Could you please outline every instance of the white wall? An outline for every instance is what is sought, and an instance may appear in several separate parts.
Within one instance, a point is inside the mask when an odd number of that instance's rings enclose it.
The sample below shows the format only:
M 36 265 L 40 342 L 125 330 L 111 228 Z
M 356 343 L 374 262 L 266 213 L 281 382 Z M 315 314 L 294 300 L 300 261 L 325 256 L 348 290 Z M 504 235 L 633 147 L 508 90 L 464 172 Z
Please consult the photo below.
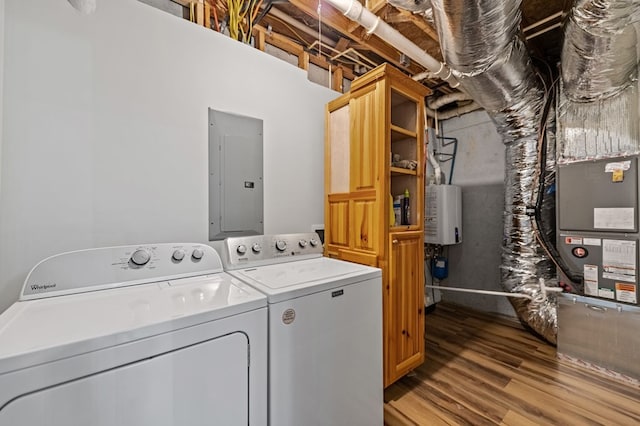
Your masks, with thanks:
M 443 122 L 443 136 L 458 138 L 458 148 L 452 183 L 462 187 L 462 244 L 449 246 L 444 250 L 449 260 L 449 277 L 440 284 L 446 286 L 483 290 L 504 291 L 500 283 L 501 248 L 503 235 L 505 147 L 490 117 L 483 111 L 477 111 Z M 515 316 L 515 312 L 506 297 L 447 291 L 441 291 L 442 300 L 489 312 Z M 448 180 L 451 162 L 445 162 L 442 167 Z M 446 148 L 444 152 L 451 152 L 451 148 Z
M 504 179 L 504 146 L 493 122 L 484 110 L 479 110 L 442 122 L 442 132 L 441 136 L 458 138 L 458 150 L 454 168 L 453 183 L 462 186 L 486 185 L 490 184 L 503 183 Z M 448 183 L 451 161 L 442 163 L 442 170 L 445 174 Z M 451 153 L 454 146 L 442 148 L 442 152 Z M 428 150 L 432 151 L 434 147 L 430 146 Z
M 1 190 L 2 164 L 2 151 L 3 129 L 3 93 L 4 71 L 4 43 L 5 13 L 5 0 L 0 0 L 0 192 Z M 0 311 L 2 310 L 0 307 Z
M 323 161 L 324 105 L 338 94 L 306 80 L 305 72 L 245 45 L 133 0 L 100 1 L 95 15 L 81 15 L 64 0 L 5 0 L 4 123 L 0 200 L 0 312 L 13 302 L 29 269 L 42 258 L 64 251 L 100 246 L 169 241 L 206 241 L 208 233 L 207 107 L 264 119 L 264 205 L 265 233 L 309 231 L 312 224 L 323 223 Z

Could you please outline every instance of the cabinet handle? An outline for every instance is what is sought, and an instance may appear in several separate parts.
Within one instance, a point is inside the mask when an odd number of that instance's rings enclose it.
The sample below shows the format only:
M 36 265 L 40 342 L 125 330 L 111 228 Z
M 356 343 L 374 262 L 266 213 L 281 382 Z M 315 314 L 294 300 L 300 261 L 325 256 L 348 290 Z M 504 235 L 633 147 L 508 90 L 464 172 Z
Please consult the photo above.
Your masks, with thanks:
M 398 242 L 398 240 L 397 239 L 393 239 L 392 242 L 393 244 L 397 244 Z

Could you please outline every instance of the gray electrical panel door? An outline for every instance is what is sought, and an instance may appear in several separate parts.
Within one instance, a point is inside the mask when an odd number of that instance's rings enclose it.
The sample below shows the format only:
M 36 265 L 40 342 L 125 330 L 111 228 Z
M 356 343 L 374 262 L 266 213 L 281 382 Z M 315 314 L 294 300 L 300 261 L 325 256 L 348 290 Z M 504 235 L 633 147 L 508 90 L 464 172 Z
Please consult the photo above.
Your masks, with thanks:
M 638 180 L 637 157 L 630 158 L 609 159 L 560 165 L 558 169 L 558 214 L 560 230 L 600 231 L 605 232 L 637 232 Z
M 209 109 L 209 241 L 218 240 L 233 236 L 255 235 L 263 233 L 263 121 L 258 119 Z

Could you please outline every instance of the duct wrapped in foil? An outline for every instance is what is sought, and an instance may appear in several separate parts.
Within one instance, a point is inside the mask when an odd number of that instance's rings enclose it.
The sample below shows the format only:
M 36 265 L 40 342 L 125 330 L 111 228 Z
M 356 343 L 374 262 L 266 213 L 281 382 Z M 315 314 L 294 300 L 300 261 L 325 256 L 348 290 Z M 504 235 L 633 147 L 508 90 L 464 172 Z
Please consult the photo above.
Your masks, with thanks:
M 544 97 L 544 91 L 534 72 L 528 53 L 519 35 L 521 1 L 485 0 L 432 0 L 433 11 L 444 57 L 466 92 L 487 111 L 495 123 L 506 147 L 505 203 L 502 263 L 502 285 L 507 291 L 531 294 L 535 300 L 510 299 L 519 318 L 536 333 L 552 343 L 556 343 L 557 323 L 554 297 L 541 294 L 540 278 L 548 285 L 554 284 L 555 268 L 535 237 L 534 225 L 526 209 L 533 203 L 537 187 L 538 153 L 538 134 Z
M 472 76 L 483 73 L 489 68 L 497 64 L 506 62 L 512 45 L 517 37 L 521 20 L 520 1 L 489 0 L 485 1 L 453 0 L 432 0 L 433 11 L 437 26 L 442 51 L 446 58 L 447 64 L 457 72 Z
M 639 98 L 638 81 L 630 85 L 616 96 L 600 99 L 590 103 L 575 102 L 567 98 L 564 86 L 560 95 L 558 111 L 558 162 L 563 164 L 581 161 L 640 154 L 640 133 L 638 103 Z
M 506 214 L 505 221 L 505 231 L 518 234 L 511 239 L 520 243 L 515 245 L 506 241 L 504 245 L 502 273 L 504 285 L 513 285 L 510 291 L 529 294 L 534 300 L 510 299 L 521 320 L 535 332 L 551 343 L 557 343 L 557 303 L 555 294 L 541 290 L 540 281 L 547 287 L 557 287 L 557 281 L 554 266 L 546 256 L 541 254 L 539 247 L 526 247 L 528 239 L 534 234 L 533 222 L 520 211 L 517 216 Z M 556 144 L 555 114 L 552 110 L 548 116 L 546 133 L 547 141 L 544 179 L 542 187 L 542 204 L 540 211 L 542 222 L 548 225 L 540 231 L 545 233 L 548 241 L 555 241 L 555 228 L 549 225 L 555 222 L 555 165 Z M 507 161 L 531 162 L 530 167 L 520 164 L 515 168 L 507 171 L 507 180 L 519 180 L 510 175 L 524 169 L 528 170 L 533 169 L 537 173 L 540 165 L 531 145 L 518 146 L 518 144 L 507 145 Z M 526 181 L 538 186 L 540 178 L 527 173 Z M 514 186 L 507 187 L 507 198 L 512 197 Z M 512 229 L 515 220 L 518 224 L 516 230 Z M 535 197 L 538 191 L 535 187 L 532 191 Z M 533 279 L 533 275 L 537 276 L 537 283 Z M 514 205 L 519 203 L 514 198 Z M 526 267 L 523 273 L 522 267 Z M 512 258 L 517 255 L 518 259 Z
M 562 55 L 562 77 L 567 97 L 573 101 L 588 102 L 612 96 L 623 90 L 636 79 L 638 59 L 636 29 L 631 24 L 640 20 L 640 2 L 636 0 L 577 0 L 566 23 Z

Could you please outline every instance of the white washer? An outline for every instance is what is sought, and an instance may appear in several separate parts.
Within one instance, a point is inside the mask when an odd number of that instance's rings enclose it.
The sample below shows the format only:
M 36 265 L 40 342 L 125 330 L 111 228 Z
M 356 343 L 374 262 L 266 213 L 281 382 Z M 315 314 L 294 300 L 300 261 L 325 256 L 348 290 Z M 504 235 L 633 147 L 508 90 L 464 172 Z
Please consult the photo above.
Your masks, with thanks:
M 247 425 L 265 425 L 267 421 L 267 303 L 263 295 L 222 271 L 220 257 L 210 246 L 197 244 L 158 244 L 145 246 L 113 247 L 66 253 L 48 258 L 34 267 L 26 279 L 20 299 L 0 316 L 0 425 L 23 426 L 72 426 Z
M 227 271 L 267 295 L 269 310 L 269 423 L 273 426 L 326 426 L 330 425 L 370 426 L 383 425 L 382 311 L 382 285 L 380 269 L 323 257 L 321 245 L 316 233 L 228 238 L 223 247 L 223 262 Z

